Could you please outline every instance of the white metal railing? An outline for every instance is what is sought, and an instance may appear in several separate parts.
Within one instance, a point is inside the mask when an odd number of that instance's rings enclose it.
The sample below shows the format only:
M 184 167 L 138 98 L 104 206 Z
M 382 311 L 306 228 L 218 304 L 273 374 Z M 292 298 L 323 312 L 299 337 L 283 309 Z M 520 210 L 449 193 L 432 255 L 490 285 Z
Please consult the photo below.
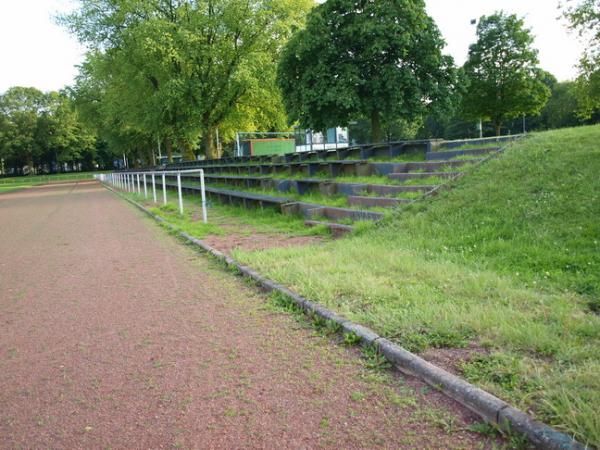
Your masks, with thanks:
M 156 184 L 156 175 L 160 174 L 162 179 L 163 204 L 167 205 L 166 180 L 166 175 L 176 175 L 177 181 L 178 203 L 180 215 L 184 213 L 181 179 L 181 174 L 187 174 L 198 173 L 200 181 L 201 199 L 203 222 L 207 223 L 206 195 L 205 190 L 204 172 L 203 169 L 190 169 L 186 170 L 157 171 L 141 172 L 116 172 L 94 175 L 95 178 L 104 183 L 112 186 L 123 191 L 135 193 L 142 195 L 142 185 L 144 198 L 148 199 L 148 193 L 147 176 L 150 175 L 152 186 L 152 194 L 154 203 L 157 203 Z

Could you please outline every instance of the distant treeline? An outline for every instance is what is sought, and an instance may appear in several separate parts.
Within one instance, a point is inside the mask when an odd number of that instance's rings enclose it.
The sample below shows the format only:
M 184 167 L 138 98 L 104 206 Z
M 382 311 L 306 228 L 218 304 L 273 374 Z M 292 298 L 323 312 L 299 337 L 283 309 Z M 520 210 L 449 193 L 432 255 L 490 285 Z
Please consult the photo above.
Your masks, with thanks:
M 113 157 L 94 131 L 79 120 L 78 114 L 69 96 L 63 92 L 52 92 L 44 93 L 34 88 L 13 87 L 0 96 L 0 174 L 11 175 L 81 171 L 113 166 Z

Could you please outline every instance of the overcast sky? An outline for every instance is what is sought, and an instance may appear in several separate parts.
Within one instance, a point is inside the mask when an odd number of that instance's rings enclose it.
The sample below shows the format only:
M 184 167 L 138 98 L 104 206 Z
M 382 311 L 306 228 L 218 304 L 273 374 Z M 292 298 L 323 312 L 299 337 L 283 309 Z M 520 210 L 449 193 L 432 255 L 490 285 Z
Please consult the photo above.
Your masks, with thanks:
M 77 72 L 75 66 L 81 62 L 84 49 L 64 30 L 54 23 L 53 16 L 57 13 L 71 10 L 76 3 L 71 0 L 0 0 L 0 93 L 15 85 L 36 87 L 42 90 L 56 90 L 71 83 Z M 575 36 L 567 31 L 562 20 L 556 20 L 559 15 L 558 0 L 426 0 L 428 11 L 440 28 L 447 43 L 446 52 L 452 55 L 458 64 L 462 64 L 466 58 L 469 44 L 475 39 L 475 26 L 470 25 L 470 20 L 500 9 L 524 16 L 526 23 L 533 31 L 536 38 L 535 45 L 539 50 L 541 66 L 552 73 L 560 80 L 572 79 L 576 72 L 575 67 L 582 47 Z

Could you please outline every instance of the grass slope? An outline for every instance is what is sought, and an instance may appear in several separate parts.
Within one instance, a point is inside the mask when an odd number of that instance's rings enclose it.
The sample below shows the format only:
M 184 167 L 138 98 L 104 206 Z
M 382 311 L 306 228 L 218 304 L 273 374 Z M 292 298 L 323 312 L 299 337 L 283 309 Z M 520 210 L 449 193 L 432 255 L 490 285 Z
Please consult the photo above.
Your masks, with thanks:
M 378 226 L 362 227 L 360 232 L 341 240 L 318 246 L 237 253 L 235 257 L 266 275 L 373 329 L 416 352 L 432 348 L 468 347 L 477 349 L 461 367 L 462 375 L 591 446 L 600 447 L 600 319 L 598 315 L 600 287 L 600 176 L 600 126 L 537 133 L 511 147 L 500 157 L 468 171 L 469 175 L 454 183 L 454 189 L 404 209 Z

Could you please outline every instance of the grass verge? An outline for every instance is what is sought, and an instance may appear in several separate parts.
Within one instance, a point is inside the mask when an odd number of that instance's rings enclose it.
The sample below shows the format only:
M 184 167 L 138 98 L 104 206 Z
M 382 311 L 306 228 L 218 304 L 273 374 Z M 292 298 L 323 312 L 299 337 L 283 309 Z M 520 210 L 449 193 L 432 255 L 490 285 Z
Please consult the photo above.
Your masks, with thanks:
M 15 184 L 13 185 L 9 185 L 3 186 L 5 185 L 0 185 L 0 193 L 8 192 L 13 190 L 27 188 L 33 186 L 30 184 Z
M 24 176 L 14 177 L 0 178 L 0 186 L 15 185 L 31 185 L 55 181 L 71 181 L 93 179 L 93 176 L 98 172 L 77 172 L 79 173 L 65 174 L 57 174 L 38 176 Z

